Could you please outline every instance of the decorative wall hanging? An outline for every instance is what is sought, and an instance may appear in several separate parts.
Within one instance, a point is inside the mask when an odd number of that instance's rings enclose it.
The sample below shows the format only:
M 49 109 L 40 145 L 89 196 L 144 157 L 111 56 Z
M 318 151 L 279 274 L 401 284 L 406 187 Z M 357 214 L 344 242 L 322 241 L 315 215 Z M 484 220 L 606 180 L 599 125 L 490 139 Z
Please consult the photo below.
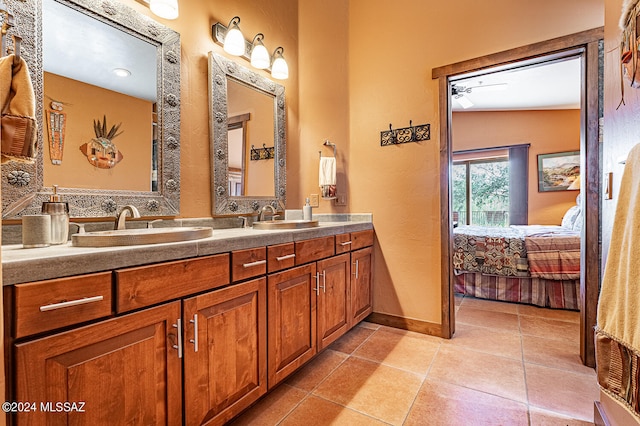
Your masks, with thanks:
M 619 24 L 622 31 L 622 36 L 620 46 L 621 80 L 621 92 L 622 98 L 618 107 L 624 104 L 624 80 L 626 79 L 630 86 L 634 88 L 640 88 L 639 54 L 638 53 L 639 42 L 637 28 L 637 22 L 640 9 L 640 3 L 636 0 L 627 0 L 624 4 L 622 13 Z
M 274 158 L 274 147 L 266 147 L 266 144 L 263 144 L 263 148 L 254 148 L 254 145 L 251 146 L 250 159 L 254 161 L 259 160 L 265 160 Z
M 415 126 L 412 125 L 412 121 L 410 119 L 410 126 L 408 127 L 393 130 L 391 122 L 389 125 L 389 131 L 381 131 L 381 146 L 384 146 L 400 144 L 411 142 L 419 142 L 425 140 L 430 140 L 430 124 L 426 124 Z
M 122 123 L 113 126 L 107 132 L 107 125 L 106 116 L 104 116 L 102 124 L 99 120 L 94 120 L 94 130 L 96 137 L 89 142 L 80 146 L 81 152 L 86 155 L 89 162 L 94 166 L 99 168 L 108 169 L 112 168 L 123 159 L 123 156 L 111 140 L 123 133 L 117 133 Z
M 55 165 L 61 165 L 63 156 L 63 155 L 66 121 L 66 114 L 63 110 L 63 102 L 53 101 L 50 104 L 50 109 L 46 110 L 47 126 L 49 138 L 49 151 L 51 163 Z

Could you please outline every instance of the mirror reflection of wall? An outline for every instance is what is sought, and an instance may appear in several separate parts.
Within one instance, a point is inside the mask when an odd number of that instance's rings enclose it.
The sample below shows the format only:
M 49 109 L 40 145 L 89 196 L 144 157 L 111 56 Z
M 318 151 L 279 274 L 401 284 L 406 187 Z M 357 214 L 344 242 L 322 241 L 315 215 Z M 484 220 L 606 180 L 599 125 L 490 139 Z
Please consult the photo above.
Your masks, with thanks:
M 250 119 L 244 121 L 244 145 L 242 159 L 243 165 L 238 166 L 238 155 L 232 166 L 231 139 L 231 132 L 229 132 L 229 173 L 230 179 L 238 177 L 236 172 L 240 168 L 242 193 L 238 194 L 236 189 L 230 189 L 230 195 L 257 196 L 275 196 L 275 163 L 273 158 L 262 160 L 251 160 L 251 150 L 252 144 L 255 148 L 274 147 L 274 96 L 248 87 L 241 83 L 229 78 L 227 82 L 228 104 L 228 117 L 241 116 L 249 113 Z
M 228 130 L 228 161 L 229 183 L 229 194 L 232 196 L 244 196 L 244 182 L 245 164 L 246 156 L 244 155 L 246 142 L 245 137 L 246 124 L 251 114 L 246 114 L 241 116 L 229 117 Z
M 153 137 L 154 107 L 157 97 L 157 47 L 53 0 L 43 0 L 43 20 L 44 123 L 51 119 L 52 103 L 56 104 L 59 113 L 64 113 L 64 127 L 58 126 L 59 134 L 53 134 L 50 124 L 43 129 L 43 158 L 44 162 L 43 185 L 48 187 L 54 184 L 68 188 L 145 191 L 152 191 L 153 163 Z M 103 169 L 92 166 L 79 147 L 95 137 L 93 121 L 107 117 L 108 125 L 122 123 L 116 145 L 124 158 L 115 168 Z M 62 135 L 64 144 L 60 159 L 51 158 L 61 155 L 49 149 L 49 143 L 60 144 Z

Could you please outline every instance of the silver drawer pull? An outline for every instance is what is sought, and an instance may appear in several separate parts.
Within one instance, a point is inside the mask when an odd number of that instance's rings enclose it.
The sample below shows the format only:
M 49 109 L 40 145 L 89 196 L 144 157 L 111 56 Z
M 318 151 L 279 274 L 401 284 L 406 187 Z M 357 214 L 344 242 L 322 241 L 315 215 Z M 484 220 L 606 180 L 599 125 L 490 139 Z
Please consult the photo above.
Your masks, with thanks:
M 176 324 L 172 324 L 172 327 L 177 329 L 177 344 L 172 345 L 173 348 L 177 350 L 178 358 L 182 358 L 183 354 L 182 339 L 182 322 L 180 318 L 178 318 L 176 322 Z
M 243 268 L 247 268 L 264 264 L 268 263 L 267 262 L 266 260 L 261 260 L 253 262 L 243 264 Z
M 340 243 L 341 246 L 345 246 L 353 244 L 352 243 L 352 241 L 348 241 L 346 242 Z
M 97 296 L 74 300 L 57 303 L 52 304 L 48 305 L 40 306 L 40 311 L 43 312 L 69 307 L 81 305 L 101 301 L 105 298 L 101 295 Z
M 198 314 L 194 314 L 194 316 L 192 320 L 190 320 L 190 323 L 194 324 L 194 339 L 190 339 L 190 342 L 194 344 L 194 352 L 198 352 Z
M 281 261 L 293 258 L 295 258 L 295 254 L 290 254 L 282 256 L 276 258 L 277 261 Z

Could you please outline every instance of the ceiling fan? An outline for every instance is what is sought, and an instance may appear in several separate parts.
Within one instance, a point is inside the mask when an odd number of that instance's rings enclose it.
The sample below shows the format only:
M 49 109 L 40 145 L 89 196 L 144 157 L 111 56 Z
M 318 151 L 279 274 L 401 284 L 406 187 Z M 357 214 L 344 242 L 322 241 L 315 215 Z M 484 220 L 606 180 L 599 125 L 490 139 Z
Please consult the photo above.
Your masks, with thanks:
M 478 81 L 476 86 L 465 86 L 454 84 L 451 87 L 453 99 L 457 101 L 465 110 L 474 106 L 473 102 L 466 97 L 465 95 L 473 93 L 481 93 L 506 90 L 508 86 L 508 83 L 485 84 L 481 81 Z

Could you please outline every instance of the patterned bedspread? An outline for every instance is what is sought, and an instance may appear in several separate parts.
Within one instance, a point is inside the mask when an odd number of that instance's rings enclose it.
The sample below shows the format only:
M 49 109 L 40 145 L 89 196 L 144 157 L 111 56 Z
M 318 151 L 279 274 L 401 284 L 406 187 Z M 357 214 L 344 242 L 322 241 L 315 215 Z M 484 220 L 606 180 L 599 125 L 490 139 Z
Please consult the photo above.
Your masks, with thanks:
M 557 226 L 544 226 L 533 225 L 529 226 L 496 227 L 462 226 L 454 229 L 454 242 L 453 267 L 459 272 L 476 272 L 501 276 L 542 278 L 553 280 L 579 279 L 580 273 L 580 233 Z
M 487 274 L 506 276 L 529 276 L 523 232 L 515 228 L 505 227 L 485 227 L 472 225 L 454 228 L 454 248 L 453 259 L 454 269 L 469 272 L 479 272 Z

